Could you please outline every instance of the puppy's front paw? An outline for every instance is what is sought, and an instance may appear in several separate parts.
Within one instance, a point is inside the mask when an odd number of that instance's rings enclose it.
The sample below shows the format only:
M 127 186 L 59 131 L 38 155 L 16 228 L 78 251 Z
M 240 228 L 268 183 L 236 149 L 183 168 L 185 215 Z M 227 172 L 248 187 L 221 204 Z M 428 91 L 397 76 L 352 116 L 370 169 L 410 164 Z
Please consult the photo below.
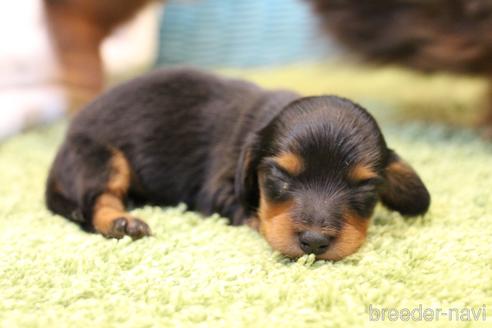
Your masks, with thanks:
M 124 237 L 125 235 L 126 227 L 128 223 L 126 218 L 122 217 L 121 217 L 114 220 L 113 221 L 111 227 L 109 231 L 102 234 L 106 236 L 104 237 L 120 239 Z
M 134 218 L 130 220 L 129 221 L 126 228 L 126 232 L 133 240 L 139 239 L 145 236 L 149 236 L 151 235 L 151 231 L 149 226 L 143 221 L 137 218 Z
M 150 227 L 143 221 L 137 218 L 119 217 L 112 221 L 111 228 L 106 232 L 102 234 L 106 237 L 111 238 L 121 239 L 126 235 L 130 236 L 134 240 L 140 239 L 145 236 L 150 236 L 151 232 Z

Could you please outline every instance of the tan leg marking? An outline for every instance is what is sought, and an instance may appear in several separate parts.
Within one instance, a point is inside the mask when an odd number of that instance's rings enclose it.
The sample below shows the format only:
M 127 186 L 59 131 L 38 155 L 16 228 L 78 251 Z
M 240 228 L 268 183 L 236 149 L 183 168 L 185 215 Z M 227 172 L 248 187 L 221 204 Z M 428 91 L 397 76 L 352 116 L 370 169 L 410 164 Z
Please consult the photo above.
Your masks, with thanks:
M 130 235 L 134 240 L 150 234 L 150 230 L 147 224 L 141 220 L 132 217 L 125 209 L 123 199 L 126 195 L 130 186 L 131 173 L 129 164 L 121 152 L 115 150 L 111 163 L 111 170 L 109 179 L 106 186 L 106 191 L 97 198 L 94 206 L 93 223 L 95 230 L 107 237 L 121 238 L 125 235 Z

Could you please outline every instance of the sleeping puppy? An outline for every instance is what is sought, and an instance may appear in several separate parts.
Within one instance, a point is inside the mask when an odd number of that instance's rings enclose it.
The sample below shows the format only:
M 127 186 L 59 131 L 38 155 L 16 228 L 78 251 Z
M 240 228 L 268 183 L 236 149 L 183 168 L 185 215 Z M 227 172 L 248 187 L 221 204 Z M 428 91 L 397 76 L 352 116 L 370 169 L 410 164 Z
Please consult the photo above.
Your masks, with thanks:
M 378 200 L 391 209 L 410 216 L 426 213 L 430 202 L 429 193 L 415 171 L 392 150 L 388 148 L 376 122 L 366 110 L 349 100 L 333 96 L 303 97 L 289 91 L 267 91 L 247 82 L 222 78 L 190 69 L 159 70 L 114 88 L 91 103 L 76 116 L 55 159 L 48 178 L 46 194 L 47 205 L 50 210 L 80 224 L 85 230 L 94 231 L 111 238 L 121 238 L 127 235 L 135 239 L 151 234 L 148 224 L 126 212 L 127 201 L 170 206 L 185 202 L 189 209 L 207 215 L 217 213 L 227 218 L 234 225 L 249 224 L 256 227 L 274 249 L 292 258 L 313 252 L 318 259 L 337 260 L 355 252 L 365 239 L 369 221 Z

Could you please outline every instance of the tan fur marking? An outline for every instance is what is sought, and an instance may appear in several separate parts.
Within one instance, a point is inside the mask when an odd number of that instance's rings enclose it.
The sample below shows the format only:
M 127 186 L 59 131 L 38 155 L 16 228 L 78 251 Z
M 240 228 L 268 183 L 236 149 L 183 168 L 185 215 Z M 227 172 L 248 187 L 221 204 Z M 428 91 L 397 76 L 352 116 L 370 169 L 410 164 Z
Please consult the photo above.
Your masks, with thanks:
M 129 218 L 129 214 L 125 212 L 125 209 L 121 199 L 116 196 L 109 193 L 106 193 L 99 196 L 95 204 L 94 211 L 93 223 L 96 230 L 104 235 L 108 235 L 111 232 L 113 221 L 118 218 L 123 217 Z
M 293 205 L 293 201 L 289 201 L 278 203 L 276 203 L 268 201 L 265 197 L 261 197 L 260 203 L 259 214 L 260 219 L 267 220 L 274 217 L 282 214 L 287 212 L 291 209 Z
M 319 259 L 332 260 L 339 260 L 356 252 L 362 245 L 366 238 L 369 222 L 369 218 L 361 218 L 354 214 L 347 212 L 344 216 L 344 225 L 335 240 L 333 245 L 329 248 L 327 252 L 318 257 Z
M 93 215 L 93 225 L 96 230 L 104 235 L 110 235 L 114 219 L 122 217 L 131 218 L 129 214 L 125 211 L 125 207 L 122 200 L 125 196 L 130 186 L 130 166 L 122 153 L 118 151 L 115 151 L 111 161 L 111 170 L 109 179 L 106 186 L 106 191 L 97 198 L 94 206 Z
M 406 176 L 412 176 L 416 174 L 414 170 L 406 163 L 403 161 L 399 160 L 389 164 L 386 169 L 387 172 L 389 177 L 393 175 L 405 177 Z
M 263 195 L 262 187 L 260 190 L 260 205 L 258 213 L 259 221 L 259 230 L 260 232 L 271 246 L 274 249 L 289 257 L 298 257 L 304 254 L 295 241 L 295 237 L 299 229 L 290 216 L 290 212 L 294 204 L 292 201 L 288 201 L 280 203 L 274 203 L 267 200 Z
M 285 152 L 275 157 L 275 160 L 279 166 L 280 166 L 284 169 L 289 173 L 293 175 L 298 175 L 302 170 L 304 165 L 303 161 L 301 157 L 293 153 L 287 152 Z
M 111 163 L 111 174 L 107 186 L 107 190 L 110 192 L 120 196 L 121 197 L 125 195 L 129 188 L 130 184 L 130 167 L 127 160 L 121 152 L 115 150 Z
M 256 217 L 252 217 L 246 220 L 245 219 L 245 224 L 250 227 L 250 228 L 254 230 L 259 231 L 259 219 Z
M 377 173 L 373 171 L 370 167 L 366 166 L 367 165 L 357 164 L 350 172 L 350 179 L 354 180 L 355 181 L 360 181 L 370 179 L 376 177 L 377 177 Z
M 414 178 L 416 174 L 414 170 L 410 166 L 404 162 L 399 160 L 388 165 L 386 169 L 386 173 L 387 185 L 392 187 L 386 189 L 382 191 L 381 196 L 384 197 L 388 197 L 391 199 L 398 199 L 401 195 L 397 194 L 402 190 L 403 186 L 406 186 L 406 182 Z
M 333 243 L 326 252 L 318 256 L 317 259 L 330 260 L 339 260 L 357 251 L 365 240 L 369 223 L 369 219 L 360 217 L 347 210 L 344 214 L 344 224 L 341 230 L 330 228 L 319 228 L 307 226 L 295 223 L 291 216 L 291 212 L 294 206 L 294 202 L 292 201 L 277 203 L 269 201 L 264 195 L 262 185 L 260 182 L 260 205 L 258 211 L 258 225 L 259 231 L 265 238 L 272 248 L 289 257 L 296 258 L 305 254 L 300 248 L 298 240 L 298 233 L 302 231 L 311 230 L 318 231 L 334 238 Z

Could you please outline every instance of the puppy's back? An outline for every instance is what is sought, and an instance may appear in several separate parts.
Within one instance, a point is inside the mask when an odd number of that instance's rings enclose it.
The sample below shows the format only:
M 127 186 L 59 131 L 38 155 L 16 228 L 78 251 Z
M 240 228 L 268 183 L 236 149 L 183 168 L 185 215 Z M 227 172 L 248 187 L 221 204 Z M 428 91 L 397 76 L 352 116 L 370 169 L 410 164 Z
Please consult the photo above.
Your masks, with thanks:
M 115 87 L 96 99 L 79 112 L 70 127 L 70 133 L 79 134 L 90 134 L 99 139 L 112 139 L 116 140 L 127 135 L 130 130 L 139 133 L 157 132 L 161 128 L 182 128 L 184 124 L 194 126 L 193 122 L 199 122 L 204 129 L 208 129 L 206 116 L 216 116 L 216 121 L 221 119 L 221 115 L 232 116 L 230 111 L 237 111 L 246 106 L 261 93 L 259 88 L 249 83 L 241 81 L 221 78 L 198 70 L 186 68 L 164 69 L 158 70 L 124 83 Z
M 207 178 L 208 167 L 202 163 L 214 163 L 219 159 L 221 167 L 225 163 L 236 163 L 236 155 L 233 151 L 243 138 L 248 129 L 240 128 L 247 125 L 247 120 L 254 116 L 257 106 L 269 93 L 250 83 L 237 80 L 222 78 L 193 69 L 174 69 L 172 70 L 159 70 L 122 84 L 110 90 L 92 102 L 77 115 L 69 128 L 63 149 L 73 149 L 79 140 L 85 140 L 95 147 L 121 152 L 132 168 L 134 180 L 131 186 L 141 186 L 145 190 L 146 198 L 152 202 L 173 204 L 180 201 L 192 203 L 197 191 Z M 215 160 L 217 149 L 223 150 L 224 155 Z

